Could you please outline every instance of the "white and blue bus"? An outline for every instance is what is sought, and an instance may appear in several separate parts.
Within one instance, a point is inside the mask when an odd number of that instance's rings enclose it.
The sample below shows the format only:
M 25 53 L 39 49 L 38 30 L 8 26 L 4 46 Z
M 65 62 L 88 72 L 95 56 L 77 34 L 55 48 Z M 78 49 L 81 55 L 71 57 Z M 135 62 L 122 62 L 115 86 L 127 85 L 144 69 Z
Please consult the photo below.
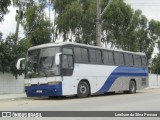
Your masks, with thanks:
M 79 97 L 86 97 L 90 95 L 96 94 L 100 94 L 109 92 L 113 92 L 126 91 L 131 94 L 136 93 L 136 90 L 144 88 L 148 86 L 148 78 L 147 59 L 145 53 L 139 53 L 120 50 L 115 50 L 103 48 L 95 46 L 88 45 L 75 43 L 65 42 L 60 43 L 50 43 L 37 46 L 29 48 L 26 59 L 25 76 L 25 91 L 28 97 L 43 96 L 69 96 L 76 95 Z

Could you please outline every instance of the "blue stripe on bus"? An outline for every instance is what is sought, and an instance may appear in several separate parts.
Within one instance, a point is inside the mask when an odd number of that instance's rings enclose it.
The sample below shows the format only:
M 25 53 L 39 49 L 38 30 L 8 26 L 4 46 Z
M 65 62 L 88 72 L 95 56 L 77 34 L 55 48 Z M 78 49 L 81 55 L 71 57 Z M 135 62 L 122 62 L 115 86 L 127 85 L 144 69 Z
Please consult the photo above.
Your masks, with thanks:
M 44 96 L 62 96 L 62 82 L 61 82 L 57 85 L 46 85 L 32 86 L 26 86 L 25 89 L 27 96 L 29 97 Z M 39 92 L 36 91 L 41 91 L 39 90 L 43 91 L 39 93 Z
M 104 84 L 98 91 L 97 93 L 99 93 L 108 92 L 114 82 L 115 82 L 117 78 L 122 77 L 147 77 L 148 75 L 148 70 L 146 68 L 130 67 L 125 67 L 119 66 L 121 67 L 117 67 L 110 75 Z

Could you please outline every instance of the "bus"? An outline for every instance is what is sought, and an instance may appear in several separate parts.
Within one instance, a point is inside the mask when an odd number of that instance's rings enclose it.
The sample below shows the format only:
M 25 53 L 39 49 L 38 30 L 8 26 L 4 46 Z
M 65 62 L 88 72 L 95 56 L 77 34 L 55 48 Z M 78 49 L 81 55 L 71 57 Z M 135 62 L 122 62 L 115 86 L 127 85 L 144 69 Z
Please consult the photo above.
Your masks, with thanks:
M 110 92 L 118 92 L 123 91 L 132 94 L 136 93 L 136 90 L 142 89 L 148 87 L 148 76 L 147 59 L 144 53 L 137 52 L 133 52 L 120 50 L 108 49 L 100 47 L 88 45 L 76 43 L 66 42 L 60 43 L 49 43 L 36 46 L 29 48 L 27 53 L 25 65 L 25 91 L 28 97 L 43 96 L 53 97 L 54 96 L 70 96 L 75 95 L 78 97 L 82 98 L 86 97 L 90 95 L 98 94 L 102 94 Z M 17 69 L 19 69 L 22 58 L 18 60 L 17 65 Z

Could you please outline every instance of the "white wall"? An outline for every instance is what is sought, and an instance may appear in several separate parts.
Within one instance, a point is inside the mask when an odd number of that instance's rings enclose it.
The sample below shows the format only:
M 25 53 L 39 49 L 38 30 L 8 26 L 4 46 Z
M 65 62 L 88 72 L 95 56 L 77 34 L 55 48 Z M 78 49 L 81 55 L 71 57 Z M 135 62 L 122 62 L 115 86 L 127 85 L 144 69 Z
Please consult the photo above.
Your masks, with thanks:
M 155 86 L 160 86 L 160 75 L 153 74 L 149 74 L 149 85 L 150 87 Z
M 4 73 L 4 74 L 0 72 L 0 94 L 4 94 L 15 93 L 24 93 L 24 78 L 23 74 L 22 76 L 18 76 L 18 79 L 16 79 L 13 75 L 8 73 Z
M 0 72 L 0 94 L 4 94 L 17 93 L 24 93 L 24 76 L 22 75 L 23 76 L 18 76 L 18 79 L 14 79 L 16 78 L 11 74 L 7 73 L 4 73 L 4 74 Z M 156 74 L 149 74 L 149 87 L 158 86 L 160 86 L 160 75 L 157 76 Z

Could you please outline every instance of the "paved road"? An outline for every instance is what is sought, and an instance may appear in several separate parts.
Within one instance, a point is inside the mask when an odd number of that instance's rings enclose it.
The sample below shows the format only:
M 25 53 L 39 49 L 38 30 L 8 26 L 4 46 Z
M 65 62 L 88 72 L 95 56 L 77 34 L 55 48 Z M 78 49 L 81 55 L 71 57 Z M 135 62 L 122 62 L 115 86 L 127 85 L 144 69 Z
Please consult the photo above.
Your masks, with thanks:
M 53 99 L 43 98 L 27 98 L 11 100 L 1 100 L 0 103 L 0 111 L 9 111 L 13 110 L 22 111 L 48 111 L 160 111 L 160 89 L 146 89 L 144 90 L 139 91 L 135 94 L 120 94 L 102 95 L 94 96 L 87 98 L 82 99 L 74 98 L 57 98 Z
M 24 98 L 12 100 L 0 100 L 0 111 L 160 111 L 160 89 L 145 89 L 137 92 L 139 93 L 135 94 L 120 94 L 102 95 L 94 96 L 87 98 L 83 99 L 71 98 L 57 98 L 53 99 L 43 98 Z M 87 120 L 107 120 L 105 119 L 114 120 L 151 120 L 149 119 L 155 120 L 160 119 L 160 118 L 122 118 L 124 117 L 116 118 L 103 118 L 105 117 L 97 118 L 93 118 L 87 117 L 89 118 L 54 118 L 56 120 L 82 120 L 80 119 Z M 20 118 L 13 118 L 13 120 L 18 120 L 22 118 Z M 4 120 L 8 120 L 9 119 L 3 118 Z M 33 118 L 29 120 L 36 120 Z M 47 118 L 42 118 L 42 120 L 46 119 Z M 48 119 L 53 120 L 53 118 Z

